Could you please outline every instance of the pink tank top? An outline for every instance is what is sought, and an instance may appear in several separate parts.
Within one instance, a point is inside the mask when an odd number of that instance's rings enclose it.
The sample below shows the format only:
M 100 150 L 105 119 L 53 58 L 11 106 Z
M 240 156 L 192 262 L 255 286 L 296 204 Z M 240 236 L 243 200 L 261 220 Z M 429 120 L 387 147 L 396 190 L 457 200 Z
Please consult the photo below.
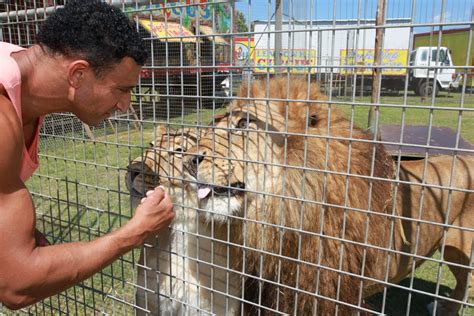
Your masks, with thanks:
M 21 93 L 21 76 L 19 68 L 15 60 L 11 57 L 11 53 L 20 51 L 25 49 L 18 46 L 3 42 L 0 42 L 0 84 L 2 84 L 7 93 L 9 98 L 12 103 L 21 122 L 22 122 Z M 39 132 L 43 117 L 40 117 L 36 126 L 33 140 L 29 149 L 23 144 L 22 154 L 22 158 L 20 170 L 20 177 L 24 182 L 33 174 L 38 167 L 39 163 L 38 158 L 38 154 Z

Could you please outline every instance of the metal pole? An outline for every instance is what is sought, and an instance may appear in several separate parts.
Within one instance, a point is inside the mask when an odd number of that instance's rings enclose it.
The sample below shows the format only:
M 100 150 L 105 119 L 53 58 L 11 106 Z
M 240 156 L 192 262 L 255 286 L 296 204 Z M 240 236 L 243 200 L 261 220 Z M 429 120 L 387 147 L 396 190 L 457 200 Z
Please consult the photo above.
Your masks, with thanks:
M 347 69 L 341 69 L 339 72 L 344 74 L 344 75 L 340 77 L 343 78 L 344 82 L 344 97 L 347 97 L 347 79 L 349 76 L 349 71 L 353 71 L 354 70 L 353 68 L 350 70 L 346 68 Z M 349 30 L 347 31 L 346 40 L 346 57 L 348 53 L 350 46 L 350 38 L 351 30 Z M 352 78 L 352 76 L 349 77 Z
M 383 69 L 376 67 L 381 65 L 382 61 L 382 46 L 384 34 L 384 28 L 377 28 L 376 31 L 375 43 L 374 58 L 374 66 L 372 76 L 372 84 L 371 105 L 369 110 L 368 119 L 368 127 L 372 133 L 375 133 L 375 118 L 376 104 L 377 104 L 382 74 Z M 385 25 L 385 16 L 386 0 L 378 0 L 376 22 L 376 26 Z
M 282 28 L 282 2 L 281 0 L 277 0 L 276 2 L 275 13 L 275 42 L 274 59 L 275 73 L 279 73 L 283 69 L 279 68 L 282 64 L 281 56 L 282 52 L 282 32 L 281 34 Z
M 64 7 L 61 5 L 57 5 L 55 6 L 51 6 L 43 8 L 38 8 L 21 10 L 17 10 L 6 12 L 0 12 L 0 21 L 9 19 L 7 17 L 14 18 L 18 16 L 24 17 L 23 16 L 33 17 L 36 15 L 44 16 L 52 13 L 59 8 Z M 110 5 L 116 7 L 121 8 L 125 5 L 130 4 L 149 4 L 149 0 L 113 0 L 108 2 Z
M 473 86 L 474 84 L 474 79 L 472 74 L 470 82 L 468 81 L 464 80 L 464 83 L 469 83 L 469 91 L 470 95 L 472 95 L 474 90 Z M 469 35 L 469 42 L 470 44 L 472 40 L 472 35 L 474 32 L 474 23 L 471 23 L 471 29 Z M 464 78 L 468 79 L 468 72 L 474 72 L 474 70 L 465 68 Z M 471 22 L 474 22 L 474 5 L 472 6 L 471 15 Z M 467 60 L 465 64 L 465 65 L 469 65 L 469 54 L 467 54 L 466 58 Z M 468 45 L 467 51 L 469 52 L 471 47 L 469 43 Z M 471 66 L 473 66 L 472 64 L 474 61 L 474 59 L 471 59 Z M 466 89 L 466 84 L 464 84 L 462 89 Z
M 317 33 L 317 67 L 317 76 L 319 84 L 322 85 L 322 41 L 322 31 L 319 30 Z M 324 78 L 325 82 L 326 81 L 325 79 L 327 78 Z
M 1 12 L 0 15 L 0 21 L 7 20 L 9 19 L 7 18 L 14 18 L 18 16 L 21 17 L 25 16 L 25 15 L 29 17 L 34 17 L 36 13 L 36 15 L 40 15 L 44 16 L 53 12 L 58 8 L 60 8 L 63 6 L 58 6 L 54 7 L 51 7 L 32 9 L 5 12 Z

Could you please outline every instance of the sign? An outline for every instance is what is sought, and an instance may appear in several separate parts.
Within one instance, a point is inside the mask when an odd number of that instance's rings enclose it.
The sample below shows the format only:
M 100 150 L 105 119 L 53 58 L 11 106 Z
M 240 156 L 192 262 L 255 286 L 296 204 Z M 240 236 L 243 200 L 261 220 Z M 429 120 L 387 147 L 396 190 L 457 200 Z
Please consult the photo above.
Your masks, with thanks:
M 247 38 L 249 37 L 235 37 L 234 40 L 234 59 L 238 66 L 253 66 L 254 60 L 254 37 Z
M 307 72 L 315 73 L 316 69 L 312 66 L 316 65 L 316 49 L 300 49 L 288 50 L 284 49 L 281 56 L 282 66 L 288 66 L 290 72 L 293 73 L 309 73 Z M 253 71 L 259 73 L 266 72 L 275 73 L 274 62 L 274 50 L 262 49 L 255 49 L 254 58 L 255 67 Z M 281 68 L 281 72 L 287 72 L 288 68 Z
M 153 21 L 142 19 L 140 19 L 139 22 L 145 29 L 156 37 L 160 39 L 167 37 L 170 37 L 166 39 L 171 42 L 196 42 L 196 38 L 195 38 L 193 33 L 183 26 L 177 23 L 169 22 L 168 23 L 157 21 Z
M 372 75 L 373 68 L 365 68 L 368 66 L 373 66 L 374 60 L 374 49 L 346 50 L 342 49 L 340 54 L 341 58 L 341 65 L 346 66 L 358 66 L 354 68 L 343 68 L 341 72 L 347 74 L 356 72 L 357 74 Z M 406 68 L 390 68 L 393 67 L 404 67 L 407 65 L 408 55 L 408 50 L 392 49 L 384 49 L 382 55 L 382 75 L 406 75 Z M 357 65 L 356 62 L 356 56 L 357 58 Z
M 231 3 L 215 3 L 211 1 L 203 0 L 187 0 L 183 1 L 169 2 L 156 4 L 140 5 L 137 6 L 133 5 L 127 7 L 124 11 L 127 15 L 139 16 L 144 19 L 150 19 L 150 15 L 154 18 L 161 21 L 165 20 L 179 23 L 190 29 L 197 21 L 201 24 L 206 24 L 213 27 L 216 33 L 231 33 L 231 14 L 232 10 Z

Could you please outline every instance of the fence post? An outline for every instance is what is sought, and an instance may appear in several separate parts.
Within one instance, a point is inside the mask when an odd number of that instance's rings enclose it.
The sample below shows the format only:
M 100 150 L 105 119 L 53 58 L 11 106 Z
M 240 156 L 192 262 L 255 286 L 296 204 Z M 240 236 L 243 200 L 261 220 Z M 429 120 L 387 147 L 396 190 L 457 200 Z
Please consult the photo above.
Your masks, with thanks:
M 384 28 L 377 28 L 376 32 L 374 52 L 374 60 L 372 76 L 372 83 L 371 104 L 368 116 L 368 127 L 375 135 L 375 118 L 376 104 L 378 103 L 378 99 L 382 74 L 382 69 L 377 67 L 382 64 L 382 47 L 384 35 Z M 385 25 L 385 14 L 386 0 L 378 0 L 376 22 L 376 26 Z
M 282 28 L 282 5 L 281 0 L 276 0 L 275 13 L 275 49 L 274 64 L 275 74 L 278 73 L 282 72 L 282 69 L 280 68 L 282 64 L 281 58 L 282 50 L 282 32 L 281 34 Z

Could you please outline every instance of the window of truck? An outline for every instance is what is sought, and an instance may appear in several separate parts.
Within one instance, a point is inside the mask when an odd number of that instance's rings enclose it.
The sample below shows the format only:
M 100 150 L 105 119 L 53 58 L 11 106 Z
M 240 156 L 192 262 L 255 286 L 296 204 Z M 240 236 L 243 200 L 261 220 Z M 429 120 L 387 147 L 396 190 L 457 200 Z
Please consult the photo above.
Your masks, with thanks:
M 428 52 L 427 50 L 423 50 L 421 56 L 421 61 L 426 62 L 428 57 Z

